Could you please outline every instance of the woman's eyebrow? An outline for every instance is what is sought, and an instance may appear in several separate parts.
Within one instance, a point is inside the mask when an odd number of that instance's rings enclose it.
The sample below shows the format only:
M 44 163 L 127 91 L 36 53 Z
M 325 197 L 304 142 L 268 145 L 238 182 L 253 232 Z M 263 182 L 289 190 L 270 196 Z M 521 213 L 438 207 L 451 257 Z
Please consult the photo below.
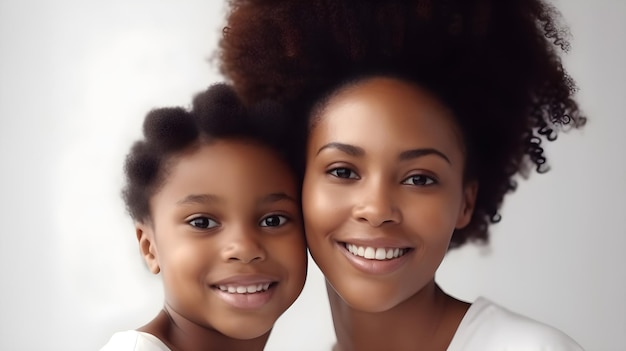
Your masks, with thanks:
M 450 159 L 442 152 L 436 149 L 432 148 L 418 148 L 420 149 L 415 149 L 404 151 L 399 155 L 398 159 L 402 161 L 409 160 L 429 155 L 435 155 L 443 159 L 449 164 L 451 164 Z
M 451 164 L 450 159 L 442 152 L 436 149 L 432 148 L 419 148 L 404 151 L 399 154 L 398 160 L 403 161 L 423 157 L 429 155 L 435 155 L 441 158 L 447 162 L 447 163 Z M 326 149 L 336 149 L 345 153 L 351 156 L 363 156 L 365 153 L 364 149 L 360 147 L 348 144 L 336 142 L 332 142 L 327 144 L 326 144 L 319 148 L 317 154 L 321 152 Z
M 336 142 L 332 142 L 327 144 L 326 144 L 319 148 L 317 154 L 326 149 L 336 149 L 345 153 L 351 156 L 363 156 L 365 153 L 364 149 L 353 145 Z

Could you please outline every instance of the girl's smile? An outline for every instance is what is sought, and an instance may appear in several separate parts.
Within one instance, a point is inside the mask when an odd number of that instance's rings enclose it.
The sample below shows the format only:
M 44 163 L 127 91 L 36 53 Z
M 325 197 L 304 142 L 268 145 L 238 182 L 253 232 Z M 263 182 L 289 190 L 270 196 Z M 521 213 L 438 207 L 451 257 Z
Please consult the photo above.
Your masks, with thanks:
M 256 274 L 248 274 L 244 275 L 234 275 L 211 285 L 215 293 L 228 304 L 236 308 L 243 309 L 257 309 L 269 302 L 278 284 L 278 278 Z
M 171 161 L 163 185 L 151 199 L 152 223 L 138 225 L 141 249 L 152 271 L 161 273 L 164 283 L 166 308 L 202 328 L 216 330 L 231 337 L 248 339 L 258 337 L 270 331 L 275 321 L 294 301 L 303 287 L 306 273 L 306 250 L 302 229 L 297 182 L 291 171 L 274 152 L 258 143 L 235 139 L 220 140 L 191 147 Z

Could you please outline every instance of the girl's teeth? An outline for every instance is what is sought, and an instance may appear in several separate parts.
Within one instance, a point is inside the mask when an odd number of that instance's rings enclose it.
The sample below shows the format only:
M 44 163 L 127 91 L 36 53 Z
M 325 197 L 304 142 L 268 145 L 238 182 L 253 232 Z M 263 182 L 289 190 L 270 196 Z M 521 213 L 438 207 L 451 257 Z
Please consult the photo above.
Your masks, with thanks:
M 261 284 L 245 286 L 221 285 L 217 287 L 222 291 L 227 292 L 233 294 L 250 294 L 265 291 L 269 289 L 270 283 L 261 283 Z
M 353 244 L 344 244 L 349 252 L 356 256 L 362 257 L 366 259 L 375 260 L 388 260 L 400 257 L 406 253 L 407 249 L 393 248 L 386 249 L 384 248 L 378 248 L 357 246 Z

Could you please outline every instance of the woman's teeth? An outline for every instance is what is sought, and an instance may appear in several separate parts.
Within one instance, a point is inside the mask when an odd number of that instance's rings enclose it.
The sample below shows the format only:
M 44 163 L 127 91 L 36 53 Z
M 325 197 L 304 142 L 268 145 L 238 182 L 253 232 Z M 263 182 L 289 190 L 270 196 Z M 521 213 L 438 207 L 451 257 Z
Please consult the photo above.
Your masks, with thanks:
M 388 260 L 400 257 L 406 253 L 409 249 L 393 248 L 378 248 L 358 246 L 353 244 L 346 243 L 345 246 L 347 250 L 351 253 L 356 256 L 362 257 L 366 259 L 377 260 Z
M 225 285 L 219 285 L 218 288 L 222 291 L 234 294 L 250 294 L 258 292 L 266 291 L 272 283 L 265 283 L 263 284 L 245 286 Z

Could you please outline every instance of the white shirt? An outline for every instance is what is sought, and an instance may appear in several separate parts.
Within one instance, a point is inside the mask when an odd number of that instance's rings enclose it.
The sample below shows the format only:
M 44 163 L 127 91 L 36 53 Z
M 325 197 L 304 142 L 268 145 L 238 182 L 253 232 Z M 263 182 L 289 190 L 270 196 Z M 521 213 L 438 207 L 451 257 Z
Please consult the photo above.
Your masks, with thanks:
M 115 333 L 104 347 L 99 350 L 101 351 L 172 351 L 159 339 L 151 334 L 134 330 L 129 330 L 127 331 Z
M 461 322 L 447 351 L 565 351 L 583 351 L 582 347 L 568 336 L 556 328 L 547 325 L 510 311 L 484 298 L 478 298 L 470 307 Z
M 560 330 L 510 311 L 484 298 L 478 298 L 470 307 L 461 322 L 449 346 L 447 351 L 583 351 L 582 347 Z M 150 334 L 133 330 L 115 333 L 108 342 L 100 351 L 171 351 L 161 340 Z

